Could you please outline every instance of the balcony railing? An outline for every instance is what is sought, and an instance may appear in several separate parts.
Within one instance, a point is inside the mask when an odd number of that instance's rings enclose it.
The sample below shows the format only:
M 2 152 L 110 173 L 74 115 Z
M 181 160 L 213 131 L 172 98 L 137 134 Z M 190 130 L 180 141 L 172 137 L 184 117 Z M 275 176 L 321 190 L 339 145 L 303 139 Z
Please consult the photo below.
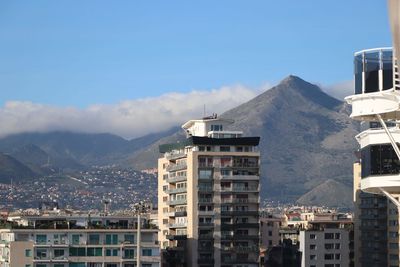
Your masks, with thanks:
M 182 170 L 187 168 L 187 164 L 185 163 L 181 163 L 183 164 L 171 164 L 166 167 L 166 171 L 175 171 Z
M 244 187 L 246 186 L 235 186 L 231 187 L 222 187 L 221 190 L 223 192 L 258 192 L 259 190 L 259 186 L 250 186 Z
M 166 159 L 170 160 L 174 160 L 176 159 L 185 157 L 187 155 L 183 152 L 179 152 L 181 153 L 170 153 L 166 155 Z
M 212 198 L 199 198 L 199 203 L 213 203 L 213 202 Z
M 187 179 L 187 177 L 185 176 L 177 176 L 169 178 L 168 178 L 165 180 L 169 183 L 174 183 L 184 181 L 188 180 Z
M 173 188 L 175 189 L 171 189 L 167 190 L 167 193 L 170 194 L 183 193 L 187 192 L 187 188 Z
M 230 175 L 226 176 L 228 175 L 223 175 L 221 179 L 224 180 L 259 180 L 259 176 L 255 175 Z
M 173 200 L 167 201 L 167 204 L 170 205 L 179 205 L 183 204 L 182 205 L 187 203 L 187 200 L 185 199 L 176 199 L 178 200 Z
M 173 228 L 183 228 L 187 227 L 187 223 L 173 223 L 168 225 L 170 226 L 168 227 Z

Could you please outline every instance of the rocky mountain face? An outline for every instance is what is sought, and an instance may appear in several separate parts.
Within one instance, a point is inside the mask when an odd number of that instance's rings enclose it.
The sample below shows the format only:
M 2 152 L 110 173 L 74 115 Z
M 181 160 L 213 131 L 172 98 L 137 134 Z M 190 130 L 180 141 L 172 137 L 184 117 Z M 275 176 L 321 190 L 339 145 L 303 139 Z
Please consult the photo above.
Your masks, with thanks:
M 317 86 L 309 83 L 295 76 L 289 76 L 279 84 L 247 102 L 220 115 L 236 121 L 230 128 L 244 131 L 246 136 L 261 136 L 260 150 L 262 157 L 262 197 L 285 201 L 297 201 L 301 203 L 314 204 L 351 205 L 351 198 L 334 202 L 332 198 L 322 198 L 327 194 L 340 197 L 339 193 L 352 188 L 352 164 L 355 159 L 352 153 L 358 148 L 354 137 L 358 131 L 358 124 L 349 119 L 350 107 L 338 100 L 326 94 Z M 180 128 L 174 128 L 164 132 L 149 135 L 129 141 L 111 134 L 85 134 L 58 132 L 54 133 L 28 133 L 9 136 L 0 140 L 0 150 L 20 163 L 36 174 L 57 168 L 71 170 L 84 168 L 94 165 L 109 165 L 114 164 L 133 167 L 139 169 L 156 167 L 158 155 L 158 145 L 176 142 L 185 138 L 184 133 Z
M 354 152 L 358 146 L 354 138 L 359 128 L 358 124 L 349 118 L 350 108 L 345 103 L 326 94 L 317 86 L 309 83 L 295 76 L 289 76 L 278 85 L 270 89 L 253 99 L 224 113 L 221 117 L 234 119 L 235 122 L 230 129 L 243 130 L 246 136 L 261 136 L 260 149 L 262 159 L 261 177 L 262 181 L 262 197 L 271 198 L 282 201 L 291 201 L 302 200 L 301 195 L 308 194 L 309 203 L 320 204 L 320 196 L 327 194 L 335 195 L 344 188 L 351 191 L 352 185 L 352 165 L 355 159 Z M 159 144 L 174 142 L 184 139 L 184 134 L 182 130 L 170 136 L 165 137 L 145 149 L 135 153 L 133 164 L 138 167 L 145 167 L 154 166 L 158 157 L 157 149 Z M 341 206 L 344 202 L 324 201 L 324 203 Z M 327 180 L 335 181 L 328 186 L 321 187 Z M 347 206 L 351 206 L 351 198 L 346 198 Z

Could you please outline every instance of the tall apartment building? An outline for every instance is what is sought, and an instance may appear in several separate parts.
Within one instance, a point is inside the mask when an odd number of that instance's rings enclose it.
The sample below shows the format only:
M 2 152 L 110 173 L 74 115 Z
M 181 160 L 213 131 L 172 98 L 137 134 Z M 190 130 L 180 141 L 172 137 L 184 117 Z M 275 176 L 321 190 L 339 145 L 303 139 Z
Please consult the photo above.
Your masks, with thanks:
M 198 266 L 202 267 L 217 266 L 258 266 L 259 246 L 259 178 L 260 154 L 257 149 L 259 142 L 259 137 L 243 137 L 243 133 L 239 131 L 228 131 L 227 129 L 234 121 L 213 116 L 201 119 L 188 121 L 182 127 L 187 134 L 187 139 L 183 142 L 160 146 L 160 152 L 165 155 L 158 160 L 158 221 L 160 230 L 159 237 L 161 245 L 167 256 L 164 261 L 166 266 Z
M 158 230 L 141 220 L 141 229 L 138 231 L 138 221 L 137 217 L 119 216 L 73 215 L 68 214 L 64 215 L 30 216 L 17 217 L 3 225 L 0 231 L 0 267 L 140 267 L 160 267 L 160 253 L 158 241 Z

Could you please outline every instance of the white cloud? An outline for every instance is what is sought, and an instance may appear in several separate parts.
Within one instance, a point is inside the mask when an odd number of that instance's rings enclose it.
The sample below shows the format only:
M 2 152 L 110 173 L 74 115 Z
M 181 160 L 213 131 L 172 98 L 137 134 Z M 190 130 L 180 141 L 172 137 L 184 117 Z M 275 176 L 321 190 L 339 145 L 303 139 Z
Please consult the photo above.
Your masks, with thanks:
M 56 130 L 91 133 L 112 133 L 127 138 L 139 137 L 149 133 L 166 130 L 173 126 L 179 125 L 191 118 L 198 118 L 203 115 L 204 103 L 208 114 L 215 113 L 221 113 L 242 103 L 249 100 L 270 87 L 267 83 L 259 88 L 249 88 L 241 85 L 220 87 L 222 88 L 206 91 L 196 90 L 186 93 L 169 93 L 156 97 L 122 101 L 114 105 L 95 104 L 83 109 L 72 107 L 58 107 L 29 102 L 10 101 L 0 108 L 0 136 L 24 132 L 44 132 Z
M 344 101 L 344 97 L 355 94 L 354 93 L 354 80 L 348 80 L 331 85 L 327 86 L 321 86 L 322 90 L 323 90 L 328 94 L 342 101 Z

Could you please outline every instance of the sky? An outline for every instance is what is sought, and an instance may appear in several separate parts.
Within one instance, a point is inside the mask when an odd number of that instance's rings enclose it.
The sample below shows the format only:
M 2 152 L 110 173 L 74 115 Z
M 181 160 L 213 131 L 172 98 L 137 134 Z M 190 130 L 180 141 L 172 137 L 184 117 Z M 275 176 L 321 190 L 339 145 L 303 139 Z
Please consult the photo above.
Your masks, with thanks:
M 386 1 L 366 0 L 351 0 L 321 1 L 313 0 L 293 1 L 285 0 L 241 1 L 235 0 L 205 1 L 62 1 L 41 0 L 33 1 L 4 0 L 0 2 L 0 125 L 0 136 L 25 131 L 65 130 L 91 132 L 111 132 L 127 138 L 131 138 L 170 127 L 202 112 L 205 102 L 211 112 L 221 112 L 250 99 L 291 74 L 320 85 L 329 93 L 340 99 L 351 90 L 353 75 L 353 52 L 367 48 L 391 46 L 390 30 L 387 15 Z

